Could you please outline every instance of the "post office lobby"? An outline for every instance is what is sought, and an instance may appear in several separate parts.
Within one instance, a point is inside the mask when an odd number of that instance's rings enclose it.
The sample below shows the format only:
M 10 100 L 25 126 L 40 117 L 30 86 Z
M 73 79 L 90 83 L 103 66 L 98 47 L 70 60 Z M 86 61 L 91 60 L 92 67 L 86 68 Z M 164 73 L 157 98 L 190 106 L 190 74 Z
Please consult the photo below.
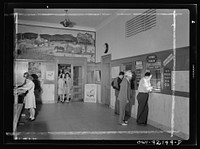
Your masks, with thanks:
M 61 27 L 54 24 L 29 20 L 25 17 L 18 16 L 18 20 L 15 24 L 16 35 L 15 38 L 16 44 L 14 64 L 14 86 L 22 84 L 24 80 L 23 73 L 26 72 L 37 75 L 42 89 L 40 96 L 36 96 L 37 109 L 36 107 L 37 114 L 35 122 L 27 122 L 22 125 L 20 123 L 24 109 L 23 103 L 18 103 L 18 97 L 15 98 L 14 105 L 14 123 L 13 121 L 14 132 L 20 132 L 18 138 L 22 137 L 30 132 L 29 137 L 34 137 L 49 139 L 117 139 L 129 139 L 131 140 L 159 138 L 165 140 L 188 140 L 190 135 L 189 130 L 189 104 L 190 102 L 189 95 L 189 12 L 185 9 L 128 9 L 121 12 L 119 10 L 109 17 L 95 29 L 67 28 Z M 114 115 L 115 102 L 116 100 L 114 90 L 111 86 L 112 80 L 117 77 L 120 71 L 125 71 L 130 70 L 135 72 L 135 98 L 131 110 L 130 121 L 127 127 L 117 125 L 118 115 Z M 136 122 L 138 105 L 137 98 L 138 93 L 137 89 L 139 81 L 148 70 L 153 74 L 151 82 L 156 89 L 149 94 L 148 107 L 149 105 L 148 122 L 147 127 L 137 126 Z M 63 68 L 70 73 L 73 84 L 73 88 L 70 103 L 58 103 L 58 74 Z M 173 40 L 175 35 L 177 40 Z M 22 13 L 28 13 L 28 10 Z M 49 135 L 47 132 L 53 132 Z M 72 136 L 70 132 L 74 132 Z

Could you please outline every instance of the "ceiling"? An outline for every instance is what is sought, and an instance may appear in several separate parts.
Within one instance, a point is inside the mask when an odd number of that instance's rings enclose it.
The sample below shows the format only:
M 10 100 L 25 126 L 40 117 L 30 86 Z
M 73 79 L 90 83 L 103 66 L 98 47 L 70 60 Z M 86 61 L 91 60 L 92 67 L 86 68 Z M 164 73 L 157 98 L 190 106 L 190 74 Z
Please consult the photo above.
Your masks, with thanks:
M 43 23 L 56 24 L 61 25 L 60 22 L 64 20 L 66 16 L 66 14 L 65 10 L 68 10 L 67 14 L 70 20 L 71 21 L 76 23 L 76 27 L 84 27 L 96 29 L 107 20 L 107 21 L 111 18 L 118 12 L 123 11 L 123 9 L 15 9 L 15 13 L 18 13 L 18 19 L 21 20 L 28 22 L 38 22 Z

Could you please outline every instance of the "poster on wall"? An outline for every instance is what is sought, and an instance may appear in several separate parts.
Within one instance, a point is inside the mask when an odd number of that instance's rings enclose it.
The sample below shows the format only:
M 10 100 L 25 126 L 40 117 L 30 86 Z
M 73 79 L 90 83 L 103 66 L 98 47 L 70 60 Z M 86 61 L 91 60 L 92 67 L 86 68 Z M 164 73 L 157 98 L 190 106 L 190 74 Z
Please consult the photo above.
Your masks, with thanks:
M 141 73 L 143 68 L 143 61 L 139 60 L 140 61 L 135 61 L 136 73 L 136 82 L 137 86 L 139 86 L 139 82 L 142 76 L 141 77 Z
M 164 74 L 163 72 L 164 79 L 163 83 L 164 81 L 164 89 L 167 90 L 171 90 L 171 70 L 168 68 L 164 68 Z
M 53 81 L 54 79 L 54 71 L 46 71 L 46 80 Z
M 135 64 L 136 69 L 143 69 L 143 62 L 141 61 L 136 61 Z
M 55 56 L 78 57 L 86 57 L 88 62 L 94 63 L 96 58 L 95 56 L 96 51 L 95 46 L 95 32 L 89 31 L 72 30 L 55 28 L 38 26 L 25 25 L 19 24 L 16 29 L 18 32 L 16 33 L 15 52 L 15 58 L 18 59 L 34 59 L 51 60 L 55 58 Z
M 97 100 L 97 85 L 95 84 L 85 84 L 85 93 L 84 102 L 94 102 L 94 104 Z
M 112 67 L 111 70 L 112 75 L 111 73 L 112 77 L 113 78 L 119 77 L 118 76 L 120 71 L 120 67 L 118 66 L 114 67 Z
M 30 74 L 34 74 L 37 75 L 38 78 L 41 78 L 41 62 L 29 62 L 28 65 L 28 71 Z

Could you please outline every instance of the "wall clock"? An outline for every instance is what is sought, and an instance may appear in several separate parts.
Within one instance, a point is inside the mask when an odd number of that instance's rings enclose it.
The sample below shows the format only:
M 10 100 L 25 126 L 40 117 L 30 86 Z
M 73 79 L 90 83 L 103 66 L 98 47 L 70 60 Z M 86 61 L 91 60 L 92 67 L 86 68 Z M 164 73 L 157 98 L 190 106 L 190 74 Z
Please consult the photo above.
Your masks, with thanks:
M 109 47 L 108 43 L 104 43 L 104 51 L 105 49 L 104 53 L 108 53 Z

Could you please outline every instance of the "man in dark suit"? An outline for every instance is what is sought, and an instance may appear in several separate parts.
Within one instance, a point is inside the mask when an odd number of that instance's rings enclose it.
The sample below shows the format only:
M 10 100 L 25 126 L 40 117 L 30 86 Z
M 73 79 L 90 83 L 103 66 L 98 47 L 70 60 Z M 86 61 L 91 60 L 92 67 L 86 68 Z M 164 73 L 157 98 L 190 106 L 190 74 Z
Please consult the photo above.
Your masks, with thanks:
M 125 111 L 127 103 L 130 101 L 131 95 L 131 88 L 130 81 L 132 77 L 132 72 L 130 71 L 126 71 L 125 74 L 124 78 L 121 83 L 120 89 L 118 97 L 120 108 L 119 111 L 120 111 L 119 114 L 119 124 L 125 126 L 126 126 L 128 122 L 125 119 Z
M 128 120 L 131 116 L 132 111 L 132 107 L 135 103 L 135 80 L 136 76 L 134 71 L 132 71 L 132 77 L 130 81 L 131 91 L 131 97 L 128 104 L 126 105 L 125 116 L 125 120 L 128 121 Z
M 124 76 L 124 72 L 121 71 L 119 74 L 120 75 L 116 78 L 114 78 L 114 81 L 113 79 L 111 86 L 112 84 L 112 86 L 115 90 L 115 94 L 116 98 L 115 103 L 115 114 L 119 114 L 119 100 L 117 100 L 120 89 L 120 85 L 122 81 Z

